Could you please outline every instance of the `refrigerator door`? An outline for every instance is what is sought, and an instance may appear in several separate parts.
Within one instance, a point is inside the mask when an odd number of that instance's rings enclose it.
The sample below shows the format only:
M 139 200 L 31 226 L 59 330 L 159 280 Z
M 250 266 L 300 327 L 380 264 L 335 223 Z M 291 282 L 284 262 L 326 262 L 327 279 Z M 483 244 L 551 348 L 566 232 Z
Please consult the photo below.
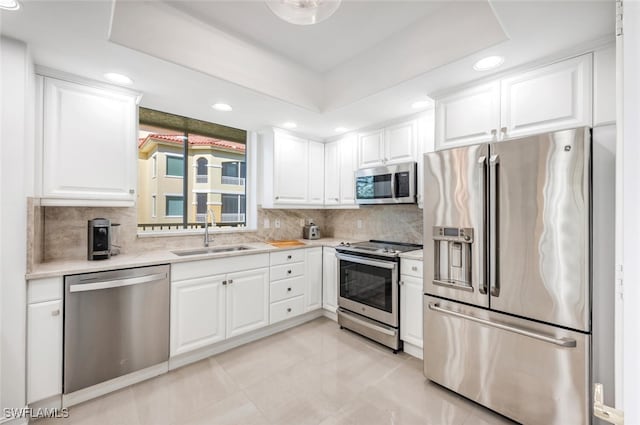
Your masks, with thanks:
M 590 281 L 589 277 L 590 221 L 590 129 L 581 128 L 556 132 L 522 139 L 492 144 L 489 161 L 490 245 L 490 308 L 494 310 L 586 332 L 590 332 Z
M 485 144 L 425 154 L 424 160 L 424 284 L 424 292 L 430 294 L 480 306 L 488 307 L 488 301 L 485 264 L 486 240 L 485 236 L 486 206 L 486 171 L 489 145 Z
M 590 424 L 589 393 L 590 388 L 589 365 L 590 339 L 589 335 L 436 298 L 424 296 L 424 373 L 427 378 L 510 418 L 527 425 Z

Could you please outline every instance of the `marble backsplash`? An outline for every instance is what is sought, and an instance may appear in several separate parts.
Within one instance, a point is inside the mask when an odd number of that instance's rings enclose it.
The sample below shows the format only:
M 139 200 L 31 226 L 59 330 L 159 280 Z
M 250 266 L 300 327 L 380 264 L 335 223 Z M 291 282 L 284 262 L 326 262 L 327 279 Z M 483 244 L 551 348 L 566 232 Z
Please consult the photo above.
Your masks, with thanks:
M 302 228 L 306 220 L 312 219 L 320 228 L 322 237 L 333 237 L 351 241 L 377 239 L 422 243 L 422 211 L 415 205 L 385 205 L 339 210 L 296 210 L 258 209 L 257 231 L 214 234 L 212 245 L 220 245 L 275 240 L 302 239 Z M 103 217 L 120 224 L 119 241 L 122 253 L 132 253 L 144 251 L 198 247 L 202 245 L 202 234 L 160 237 L 139 237 L 137 233 L 137 218 L 135 208 L 75 207 L 39 207 L 35 201 L 30 200 L 29 209 L 28 257 L 29 266 L 41 262 L 87 258 L 87 220 L 98 217 Z M 281 227 L 275 227 L 278 220 Z

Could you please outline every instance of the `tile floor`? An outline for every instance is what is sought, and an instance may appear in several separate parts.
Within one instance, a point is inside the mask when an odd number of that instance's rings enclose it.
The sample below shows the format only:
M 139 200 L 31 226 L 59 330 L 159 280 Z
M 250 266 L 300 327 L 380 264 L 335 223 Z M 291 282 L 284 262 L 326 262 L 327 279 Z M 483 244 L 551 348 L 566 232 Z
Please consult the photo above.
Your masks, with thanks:
M 111 394 L 70 408 L 68 419 L 45 419 L 37 421 L 37 425 L 255 425 L 261 424 L 282 425 L 375 425 L 379 424 L 488 425 L 507 424 L 511 422 L 426 380 L 422 374 L 422 362 L 404 353 L 395 355 L 385 348 L 339 327 L 335 322 L 322 318 L 295 328 L 229 351 Z

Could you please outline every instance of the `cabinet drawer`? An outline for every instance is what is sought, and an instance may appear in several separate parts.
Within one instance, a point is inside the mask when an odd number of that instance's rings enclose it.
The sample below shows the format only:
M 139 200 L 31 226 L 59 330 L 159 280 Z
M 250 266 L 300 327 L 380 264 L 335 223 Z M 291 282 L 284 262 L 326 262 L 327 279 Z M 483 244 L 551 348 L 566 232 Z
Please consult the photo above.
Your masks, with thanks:
M 270 253 L 270 266 L 299 262 L 304 261 L 305 257 L 305 249 L 298 249 L 296 250 L 290 250 L 274 252 Z
M 305 268 L 304 262 L 300 262 L 298 263 L 287 264 L 276 266 L 272 266 L 270 269 L 270 278 L 271 282 L 287 278 L 302 276 L 304 276 Z
M 423 277 L 423 264 L 421 261 L 408 259 L 401 259 L 401 274 L 420 278 L 421 280 Z
M 244 254 L 230 257 L 213 259 L 198 260 L 176 263 L 171 266 L 171 282 L 210 276 L 217 274 L 223 274 L 249 270 L 268 267 L 269 254 Z
M 270 325 L 296 316 L 304 312 L 304 296 L 302 295 L 297 297 L 274 303 L 271 304 L 270 309 Z
M 28 282 L 27 301 L 29 304 L 54 300 L 61 300 L 63 297 L 63 282 L 61 277 L 52 277 L 51 278 L 47 278 L 31 280 Z
M 270 286 L 270 302 L 272 303 L 304 294 L 305 280 L 305 276 L 295 277 L 295 278 L 280 280 L 276 282 L 272 282 Z

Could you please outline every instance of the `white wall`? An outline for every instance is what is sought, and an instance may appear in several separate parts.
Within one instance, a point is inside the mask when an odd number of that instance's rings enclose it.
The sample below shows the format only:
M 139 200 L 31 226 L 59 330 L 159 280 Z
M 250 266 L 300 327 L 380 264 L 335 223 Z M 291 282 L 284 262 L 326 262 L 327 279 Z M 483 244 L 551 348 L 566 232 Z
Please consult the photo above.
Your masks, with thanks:
M 26 254 L 27 184 L 31 184 L 33 179 L 29 177 L 29 173 L 33 173 L 32 161 L 26 156 L 33 151 L 33 104 L 31 95 L 33 91 L 32 65 L 26 45 L 3 37 L 0 41 L 0 91 L 1 95 L 0 128 L 0 300 L 1 325 L 0 362 L 0 407 L 20 408 L 26 405 L 25 392 L 26 286 L 25 280 L 26 264 Z
M 622 246 L 624 298 L 623 305 L 624 336 L 623 343 L 623 396 L 626 424 L 640 424 L 640 263 L 640 247 L 637 242 L 640 231 L 640 146 L 640 82 L 637 77 L 640 73 L 640 2 L 624 2 L 623 89 L 623 148 L 621 165 L 622 169 L 622 223 L 623 227 Z

